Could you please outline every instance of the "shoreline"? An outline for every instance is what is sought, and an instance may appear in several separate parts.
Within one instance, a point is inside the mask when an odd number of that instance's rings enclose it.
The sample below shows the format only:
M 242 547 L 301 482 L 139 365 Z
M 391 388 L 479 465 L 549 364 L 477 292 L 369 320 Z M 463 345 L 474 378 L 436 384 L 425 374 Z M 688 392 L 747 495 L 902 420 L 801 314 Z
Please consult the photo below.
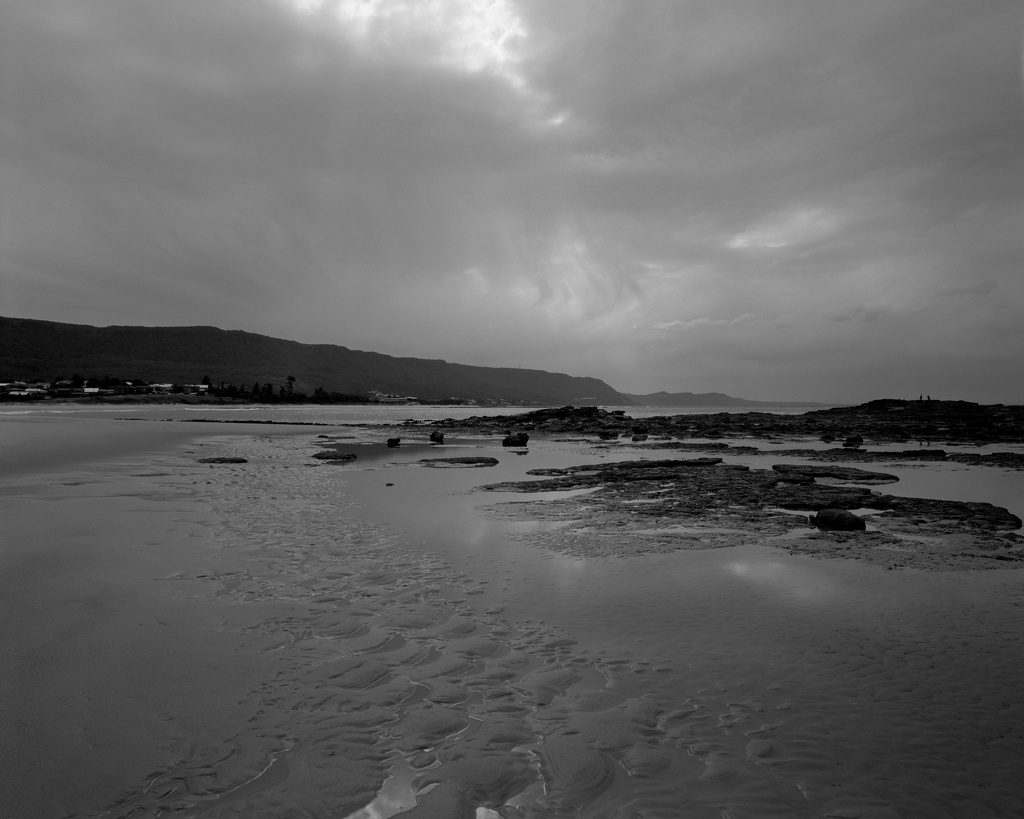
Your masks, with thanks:
M 607 469 L 639 454 L 545 436 L 521 455 L 490 439 L 450 434 L 442 447 L 417 440 L 388 451 L 381 426 L 350 439 L 323 439 L 310 431 L 177 426 L 153 454 L 142 448 L 55 467 L 46 478 L 7 479 L 0 501 L 25 532 L 47 533 L 37 544 L 22 540 L 21 580 L 5 605 L 19 607 L 15 685 L 37 694 L 19 718 L 43 740 L 70 731 L 65 755 L 47 764 L 43 744 L 14 745 L 23 815 L 123 818 L 184 809 L 192 815 L 474 816 L 521 808 L 541 814 L 624 810 L 757 813 L 923 815 L 984 790 L 979 815 L 1019 804 L 1014 721 L 1000 708 L 1023 682 L 1024 632 L 1015 571 L 887 572 L 858 561 L 809 559 L 760 543 L 694 552 L 571 555 L 540 542 L 562 525 L 529 517 L 518 504 L 544 497 L 551 510 L 591 495 L 486 493 L 480 484 L 523 481 L 531 469 L 569 471 L 597 462 Z M 435 469 L 419 462 L 430 456 L 492 457 L 496 464 L 474 469 Z M 359 453 L 345 465 L 322 464 L 311 457 L 326 445 Z M 58 658 L 65 672 L 43 685 L 31 682 Z M 624 537 L 639 526 L 633 514 L 616 526 L 593 520 Z M 84 419 L 64 419 L 71 436 L 96 428 Z M 73 627 L 78 651 L 51 637 Z M 507 519 L 479 510 L 500 497 Z M 244 463 L 200 464 L 208 456 L 244 459 Z M 879 775 L 879 759 L 902 776 Z M 28 566 L 48 567 L 23 583 Z M 48 764 L 76 771 L 63 779 Z

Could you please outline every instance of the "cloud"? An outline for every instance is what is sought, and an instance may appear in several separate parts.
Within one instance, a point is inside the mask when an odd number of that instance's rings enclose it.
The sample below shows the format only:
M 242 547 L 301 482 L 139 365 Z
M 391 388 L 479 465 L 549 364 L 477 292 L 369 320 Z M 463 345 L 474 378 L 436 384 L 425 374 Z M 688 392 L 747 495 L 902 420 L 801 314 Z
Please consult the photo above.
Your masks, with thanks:
M 891 313 L 891 308 L 884 306 L 871 307 L 863 305 L 854 305 L 845 308 L 827 317 L 830 321 L 843 322 L 849 321 L 868 322 L 873 322 L 877 320 L 881 317 Z
M 959 286 L 950 287 L 941 289 L 936 293 L 936 297 L 943 298 L 949 298 L 963 296 L 987 296 L 995 291 L 999 289 L 999 284 L 991 280 L 986 280 Z
M 780 214 L 773 214 L 729 239 L 727 246 L 733 250 L 750 249 L 775 249 L 807 244 L 835 234 L 841 228 L 841 221 L 837 215 L 824 208 L 805 207 L 789 210 Z
M 507 0 L 494 0 L 484 4 L 466 0 L 291 0 L 289 4 L 299 11 L 311 15 L 316 23 L 336 23 L 342 32 L 375 59 L 443 66 L 467 73 L 488 72 L 500 78 L 519 91 L 525 91 L 527 84 L 521 73 L 522 45 L 528 34 L 515 6 Z
M 1008 350 L 1024 348 L 1019 260 L 1024 256 L 1024 138 L 1019 5 L 1011 0 L 823 3 L 806 0 L 564 0 L 450 0 L 220 0 L 208 3 L 0 0 L 0 265 L 6 314 L 90 323 L 213 324 L 309 341 L 489 365 L 519 364 L 601 377 L 624 391 L 718 391 L 758 398 L 868 399 L 931 370 L 962 397 L 1024 401 L 1002 376 Z M 886 358 L 884 369 L 859 361 Z
M 746 313 L 732 319 L 714 319 L 707 317 L 701 317 L 689 320 L 677 320 L 669 322 L 662 322 L 654 325 L 656 330 L 666 330 L 675 331 L 691 329 L 697 327 L 712 326 L 716 327 L 733 326 L 749 322 L 754 318 L 754 314 L 750 313 Z

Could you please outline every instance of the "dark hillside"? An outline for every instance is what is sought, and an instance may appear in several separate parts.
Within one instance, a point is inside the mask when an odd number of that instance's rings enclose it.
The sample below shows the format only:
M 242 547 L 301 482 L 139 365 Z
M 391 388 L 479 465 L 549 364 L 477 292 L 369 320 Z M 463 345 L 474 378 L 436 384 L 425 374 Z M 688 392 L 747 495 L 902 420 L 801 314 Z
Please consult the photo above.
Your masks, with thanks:
M 363 393 L 373 390 L 430 399 L 469 398 L 478 400 L 503 399 L 533 403 L 632 403 L 601 380 L 529 369 L 476 367 L 435 360 L 400 358 L 333 345 L 311 345 L 240 331 L 227 331 L 212 327 L 148 327 L 126 326 L 96 327 L 27 319 L 0 317 L 0 379 L 30 380 L 69 377 L 76 373 L 86 377 L 111 377 L 159 382 L 196 383 L 207 375 L 215 385 L 222 382 L 248 386 L 255 382 L 283 385 L 289 375 L 296 377 L 295 389 L 311 393 L 316 387 L 343 393 Z

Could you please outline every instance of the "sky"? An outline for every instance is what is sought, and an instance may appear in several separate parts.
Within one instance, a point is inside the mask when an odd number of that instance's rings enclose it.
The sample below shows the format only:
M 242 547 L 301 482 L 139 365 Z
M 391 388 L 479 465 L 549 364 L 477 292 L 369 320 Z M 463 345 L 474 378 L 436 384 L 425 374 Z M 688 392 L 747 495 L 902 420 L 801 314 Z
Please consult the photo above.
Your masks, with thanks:
M 0 0 L 0 315 L 97 325 L 211 325 L 301 341 L 477 365 L 533 368 L 600 378 L 621 392 L 717 392 L 757 400 L 856 403 L 877 398 L 943 398 L 1024 405 L 1024 6 L 1017 0 L 135 0 Z

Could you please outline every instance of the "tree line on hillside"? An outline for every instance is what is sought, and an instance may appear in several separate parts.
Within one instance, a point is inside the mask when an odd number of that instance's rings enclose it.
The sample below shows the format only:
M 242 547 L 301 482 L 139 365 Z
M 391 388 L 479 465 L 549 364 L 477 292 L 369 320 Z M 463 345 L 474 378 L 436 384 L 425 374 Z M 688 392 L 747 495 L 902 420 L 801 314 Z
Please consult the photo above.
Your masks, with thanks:
M 288 376 L 284 385 L 276 386 L 269 382 L 261 384 L 256 380 L 250 388 L 223 382 L 218 386 L 213 385 L 206 376 L 201 383 L 208 385 L 207 394 L 221 397 L 245 400 L 260 403 L 279 403 L 300 404 L 305 403 L 326 404 L 349 403 L 370 403 L 372 399 L 368 395 L 364 395 L 327 391 L 318 385 L 310 395 L 295 388 L 296 380 L 294 376 Z

